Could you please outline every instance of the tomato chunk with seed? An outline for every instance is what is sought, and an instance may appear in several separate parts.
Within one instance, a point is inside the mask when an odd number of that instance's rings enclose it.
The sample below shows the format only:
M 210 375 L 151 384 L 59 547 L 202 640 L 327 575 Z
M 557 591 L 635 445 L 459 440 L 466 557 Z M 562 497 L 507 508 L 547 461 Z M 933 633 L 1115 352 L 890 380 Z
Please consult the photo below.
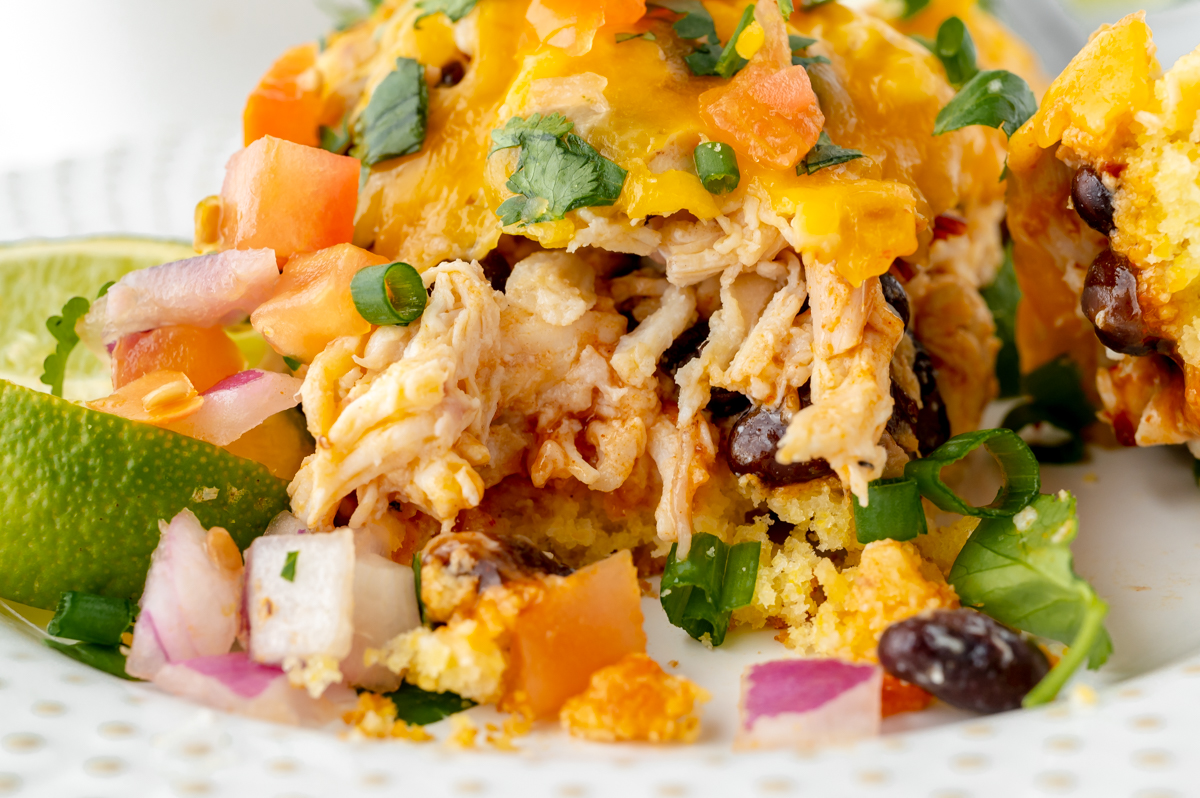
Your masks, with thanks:
M 244 142 L 246 146 L 267 135 L 315 148 L 319 142 L 319 125 L 323 108 L 318 75 L 314 68 L 318 51 L 315 42 L 290 49 L 271 66 L 249 97 L 243 115 Z
M 360 167 L 359 160 L 266 135 L 234 155 L 228 163 L 221 192 L 220 249 L 272 248 L 281 262 L 297 253 L 314 251 L 350 241 L 353 237 Z
M 349 244 L 342 244 L 315 252 L 293 256 L 287 261 L 273 296 L 255 310 L 251 318 L 252 325 L 279 353 L 309 362 L 337 337 L 366 334 L 372 327 L 357 311 L 351 293 L 351 281 L 358 271 L 369 266 L 387 263 L 387 259 Z
M 245 361 L 238 347 L 220 327 L 202 328 L 184 325 L 172 325 L 145 332 L 134 333 L 119 339 L 112 353 L 112 376 L 114 389 L 119 389 L 152 372 L 163 370 L 184 373 L 198 392 L 202 393 L 224 379 L 245 369 Z
M 513 630 L 513 678 L 510 696 L 521 694 L 536 717 L 554 717 L 567 699 L 586 690 L 594 671 L 618 662 L 629 653 L 644 653 L 646 644 L 636 571 L 628 551 L 623 551 L 563 578 L 555 578 L 544 597 L 519 615 Z
M 885 672 L 882 683 L 882 701 L 881 716 L 885 718 L 894 715 L 906 712 L 922 711 L 930 706 L 934 697 L 923 689 L 915 685 L 897 678 Z
M 735 75 L 729 84 L 706 91 L 700 96 L 701 114 L 708 124 L 732 137 L 735 148 L 746 153 L 760 165 L 776 169 L 793 168 L 815 144 L 824 125 L 824 118 L 804 66 L 789 66 L 777 70 L 767 63 L 752 63 Z

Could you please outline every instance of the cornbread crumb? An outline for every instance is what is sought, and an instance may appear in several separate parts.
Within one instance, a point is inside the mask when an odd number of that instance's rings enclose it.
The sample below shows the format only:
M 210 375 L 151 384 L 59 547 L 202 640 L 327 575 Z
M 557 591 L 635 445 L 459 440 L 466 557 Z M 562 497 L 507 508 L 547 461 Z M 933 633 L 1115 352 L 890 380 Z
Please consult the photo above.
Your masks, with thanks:
M 699 705 L 711 699 L 708 692 L 686 679 L 666 674 L 656 662 L 644 653 L 628 654 L 616 664 L 600 669 L 593 674 L 588 688 L 581 694 L 568 699 L 559 714 L 563 728 L 575 736 L 594 741 L 694 742 L 700 734 Z
M 784 633 L 786 644 L 803 652 L 850 661 L 877 661 L 876 647 L 880 636 L 889 625 L 928 610 L 959 607 L 958 599 L 952 587 L 946 583 L 936 566 L 923 560 L 913 543 L 883 540 L 867 544 L 862 553 L 860 564 L 839 573 L 830 561 L 824 560 L 816 567 L 816 574 L 827 600 L 818 609 L 811 626 L 791 629 Z
M 292 656 L 285 658 L 282 667 L 287 675 L 289 683 L 293 687 L 306 689 L 310 696 L 315 699 L 320 697 L 328 687 L 341 681 L 343 677 L 338 666 L 338 660 L 328 655 L 318 655 L 304 658 Z
M 396 708 L 392 700 L 379 694 L 365 692 L 359 696 L 357 708 L 344 714 L 343 721 L 352 727 L 352 736 L 376 739 L 404 739 L 415 742 L 428 742 L 436 739 L 419 725 L 410 725 L 403 721 L 396 719 Z
M 462 714 L 457 714 L 450 717 L 451 727 L 451 732 L 445 741 L 448 746 L 461 749 L 468 749 L 475 748 L 478 728 L 470 718 Z
M 405 675 L 407 681 L 431 692 L 453 692 L 480 703 L 497 701 L 503 689 L 502 681 L 509 659 L 497 638 L 503 633 L 481 620 L 472 618 L 455 620 L 434 630 L 422 627 L 403 634 L 386 643 L 381 649 L 371 649 L 366 652 L 365 663 L 369 666 L 380 662 L 394 673 Z
M 531 715 L 527 714 L 517 714 L 506 719 L 500 728 L 492 724 L 487 724 L 486 742 L 499 750 L 506 751 L 515 751 L 520 749 L 515 745 L 514 738 L 527 735 L 531 732 L 533 725 Z

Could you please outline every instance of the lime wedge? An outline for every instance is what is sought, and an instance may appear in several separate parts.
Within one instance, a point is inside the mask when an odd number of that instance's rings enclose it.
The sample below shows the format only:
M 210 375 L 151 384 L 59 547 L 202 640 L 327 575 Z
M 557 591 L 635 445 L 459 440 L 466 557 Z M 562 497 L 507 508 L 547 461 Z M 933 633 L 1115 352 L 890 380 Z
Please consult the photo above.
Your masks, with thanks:
M 187 243 L 141 238 L 93 238 L 58 242 L 31 242 L 0 246 L 0 378 L 41 391 L 49 389 L 39 381 L 45 357 L 55 350 L 55 341 L 45 327 L 46 318 L 59 314 L 68 299 L 80 295 L 92 301 L 105 282 L 118 279 L 130 271 L 194 256 L 193 248 Z M 70 357 L 64 387 L 64 396 L 69 399 L 94 399 L 112 392 L 106 364 L 79 345 Z
M 103 413 L 0 380 L 0 597 L 31 606 L 52 609 L 62 592 L 72 590 L 130 599 L 140 596 L 152 553 L 159 540 L 158 519 L 169 519 L 185 507 L 193 510 L 205 527 L 223 526 L 244 550 L 278 512 L 289 508 L 285 482 L 272 476 L 264 466 L 198 440 Z

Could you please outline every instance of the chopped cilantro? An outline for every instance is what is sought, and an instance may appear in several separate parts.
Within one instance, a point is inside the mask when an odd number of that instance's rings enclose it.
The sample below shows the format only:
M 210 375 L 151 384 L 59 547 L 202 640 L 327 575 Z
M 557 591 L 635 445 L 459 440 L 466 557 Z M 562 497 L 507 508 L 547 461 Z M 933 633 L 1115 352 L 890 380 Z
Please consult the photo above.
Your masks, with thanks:
M 419 0 L 416 4 L 423 13 L 415 20 L 414 27 L 418 25 L 424 18 L 439 13 L 443 13 L 453 22 L 457 22 L 467 15 L 477 4 L 479 0 Z
M 570 132 L 574 124 L 557 113 L 544 117 L 534 115 L 526 119 L 511 118 L 504 128 L 492 132 L 493 146 L 490 154 L 502 149 L 520 147 L 520 155 L 516 169 L 506 184 L 509 190 L 518 195 L 503 202 L 497 211 L 503 225 L 531 224 L 562 219 L 567 212 L 583 207 L 610 205 L 619 197 L 627 172 L 618 165 L 602 156 L 582 138 Z
M 408 683 L 403 683 L 398 690 L 387 695 L 396 707 L 396 717 L 407 723 L 417 725 L 427 725 L 476 706 L 475 702 L 452 692 L 430 692 Z
M 345 154 L 351 144 L 351 135 L 347 121 L 343 120 L 339 127 L 320 126 L 319 131 L 320 140 L 319 147 L 324 150 L 338 154 Z
M 798 35 L 789 35 L 788 39 L 789 43 L 789 49 L 794 53 L 799 50 L 803 50 L 817 42 L 817 39 Z
M 782 15 L 786 21 L 794 11 L 794 4 L 793 0 L 778 0 L 778 6 Z
M 664 8 L 682 16 L 674 22 L 672 26 L 681 39 L 695 41 L 696 49 L 684 59 L 693 73 L 699 76 L 717 75 L 716 66 L 724 54 L 712 17 L 699 0 L 657 0 L 646 5 L 650 7 Z M 736 34 L 728 45 L 730 50 L 736 42 Z M 726 77 L 733 74 L 735 68 Z
M 797 174 L 813 174 L 821 169 L 865 157 L 861 151 L 854 149 L 843 148 L 833 143 L 826 132 L 822 129 L 817 143 L 801 161 L 796 168 Z
M 283 360 L 285 364 L 291 371 L 295 372 L 303 365 L 302 361 L 296 358 L 288 356 L 283 356 Z
M 376 88 L 367 106 L 353 125 L 353 137 L 355 142 L 349 154 L 360 159 L 365 166 L 372 166 L 388 159 L 419 152 L 425 139 L 428 107 L 428 88 L 424 78 L 424 68 L 418 61 L 406 58 L 396 58 L 396 68 Z
M 901 16 L 902 19 L 908 19 L 914 16 L 930 4 L 930 0 L 903 0 L 904 9 Z
M 991 284 L 981 289 L 980 293 L 993 315 L 997 337 L 1002 344 L 996 360 L 995 371 L 999 384 L 1001 398 L 1021 395 L 1019 357 L 1015 341 L 1016 314 L 1021 295 L 1012 260 L 1012 248 L 1011 243 L 1005 248 L 1005 258 L 1001 268 Z
M 956 89 L 961 87 L 979 72 L 976 63 L 976 50 L 970 33 L 960 18 L 952 15 L 940 25 L 933 50 L 945 68 L 948 80 Z
M 982 125 L 1002 129 L 1009 137 L 1037 111 L 1037 100 L 1027 83 L 1020 77 L 1005 70 L 988 70 L 976 74 L 961 88 L 957 94 L 939 113 L 935 121 L 934 134 L 938 135 L 972 125 Z
M 727 78 L 731 77 L 749 62 L 736 52 L 736 44 L 740 36 L 753 20 L 754 14 L 754 5 L 749 5 L 744 11 L 735 30 L 713 66 L 713 74 Z
M 296 569 L 299 551 L 287 551 L 285 563 L 280 573 L 280 577 L 290 582 L 295 582 Z
M 82 297 L 73 297 L 64 305 L 61 315 L 51 316 L 46 322 L 46 327 L 57 342 L 56 350 L 44 360 L 44 372 L 40 378 L 41 382 L 51 387 L 51 393 L 55 396 L 62 397 L 66 365 L 71 352 L 80 340 L 75 330 L 76 323 L 90 310 L 90 302 Z

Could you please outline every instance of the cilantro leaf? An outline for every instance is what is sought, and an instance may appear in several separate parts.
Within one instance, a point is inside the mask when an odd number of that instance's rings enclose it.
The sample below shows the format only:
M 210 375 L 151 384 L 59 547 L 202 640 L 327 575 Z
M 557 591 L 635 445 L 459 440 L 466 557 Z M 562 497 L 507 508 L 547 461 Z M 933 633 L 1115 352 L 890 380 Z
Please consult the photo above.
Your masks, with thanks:
M 778 0 L 778 6 L 782 16 L 783 16 L 786 21 L 794 11 L 794 4 L 793 0 Z
M 976 50 L 970 33 L 960 18 L 952 15 L 942 23 L 937 33 L 933 51 L 945 68 L 948 80 L 956 89 L 961 87 L 979 72 L 976 63 Z
M 1056 495 L 1041 495 L 1023 511 L 1012 517 L 985 518 L 971 535 L 951 569 L 948 579 L 964 606 L 976 608 L 995 619 L 1026 632 L 1069 644 L 1070 650 L 1025 700 L 1027 706 L 1049 701 L 1086 657 L 1090 668 L 1099 668 L 1111 654 L 1112 642 L 1102 623 L 1108 608 L 1089 583 L 1074 573 L 1070 545 L 1078 530 L 1074 497 L 1062 490 Z
M 914 16 L 930 4 L 930 0 L 903 0 L 904 9 L 900 19 L 908 19 Z
M 803 50 L 812 45 L 817 43 L 818 39 L 793 34 L 788 36 L 789 45 L 789 49 L 794 53 L 800 50 Z
M 504 129 L 493 131 L 493 152 L 518 145 L 521 151 L 516 169 L 505 185 L 517 195 L 503 202 L 497 211 L 503 225 L 531 224 L 562 219 L 567 212 L 583 207 L 613 204 L 619 196 L 626 177 L 626 170 L 602 156 L 583 139 L 569 131 L 574 125 L 557 113 L 546 117 L 509 120 Z
M 1027 400 L 1010 410 L 1002 422 L 1003 426 L 1023 435 L 1040 463 L 1067 463 L 1080 461 L 1084 454 L 1083 431 L 1096 420 L 1095 410 L 1083 389 L 1079 368 L 1067 356 L 1060 356 L 1021 378 L 1021 392 Z
M 573 123 L 568 120 L 558 111 L 545 116 L 535 113 L 526 118 L 516 117 L 509 119 L 504 128 L 491 131 L 492 145 L 488 153 L 489 157 L 499 150 L 521 146 L 528 134 L 545 134 L 554 138 L 562 137 L 573 129 Z
M 376 88 L 367 106 L 354 123 L 353 136 L 355 143 L 350 152 L 352 156 L 360 159 L 364 166 L 372 166 L 389 159 L 418 152 L 423 145 L 426 133 L 428 106 L 428 88 L 424 78 L 424 68 L 416 59 L 396 58 L 396 67 Z
M 404 683 L 394 692 L 386 694 L 396 707 L 396 717 L 410 724 L 421 725 L 431 724 L 475 706 L 475 702 L 452 692 L 437 693 L 423 690 L 415 685 Z
M 801 55 L 797 55 L 798 52 L 805 50 L 810 46 L 816 43 L 818 39 L 795 35 L 789 35 L 789 48 L 792 53 L 792 64 L 803 66 L 807 68 L 817 64 L 827 64 L 831 63 L 827 57 L 819 55 L 813 56 Z
M 290 582 L 295 582 L 297 564 L 299 551 L 288 551 L 285 562 L 281 570 L 280 577 Z
M 1012 258 L 1011 242 L 1005 249 L 1005 259 L 993 282 L 979 291 L 993 315 L 997 337 L 1002 344 L 996 360 L 995 371 L 999 384 L 1001 397 L 1017 396 L 1021 394 L 1019 360 L 1015 339 L 1016 313 L 1021 297 L 1021 291 L 1016 278 Z
M 90 310 L 90 303 L 86 298 L 73 296 L 64 306 L 61 315 L 51 316 L 46 322 L 47 329 L 57 342 L 56 350 L 44 360 L 44 372 L 40 378 L 41 382 L 51 387 L 51 393 L 55 396 L 62 397 L 66 365 L 71 352 L 80 340 L 75 330 L 76 323 Z
M 1005 70 L 990 70 L 977 73 L 960 89 L 958 93 L 939 113 L 935 121 L 934 134 L 938 135 L 972 125 L 983 125 L 1002 129 L 1009 137 L 1037 111 L 1036 98 L 1026 82 L 1018 76 Z
M 700 76 L 718 75 L 717 67 L 726 49 L 733 50 L 731 62 L 736 55 L 733 45 L 736 41 L 736 33 L 727 48 L 722 48 L 712 17 L 704 6 L 697 0 L 660 0 L 647 4 L 649 7 L 664 8 L 674 13 L 683 15 L 671 25 L 681 39 L 696 41 L 696 50 L 684 58 L 693 74 Z M 738 57 L 741 62 L 726 77 L 732 74 L 746 62 Z M 740 25 L 739 32 L 744 28 Z
M 661 581 L 660 601 L 670 623 L 683 629 L 696 640 L 708 635 L 712 646 L 720 646 L 725 638 L 733 611 L 750 603 L 753 597 L 762 544 L 756 541 L 730 546 L 711 534 L 701 533 L 693 536 L 689 553 L 684 560 L 676 560 L 677 544 L 672 545 Z
M 833 143 L 826 132 L 822 129 L 817 143 L 807 154 L 796 167 L 796 174 L 813 174 L 821 169 L 864 157 L 863 153 L 859 150 L 840 147 Z
M 337 154 L 344 154 L 351 145 L 351 134 L 347 123 L 344 119 L 340 126 L 336 128 L 322 125 L 319 129 L 319 148 Z
M 414 21 L 414 28 L 426 17 L 439 13 L 443 13 L 453 22 L 457 22 L 467 15 L 477 4 L 479 0 L 418 0 L 416 5 L 423 13 Z

